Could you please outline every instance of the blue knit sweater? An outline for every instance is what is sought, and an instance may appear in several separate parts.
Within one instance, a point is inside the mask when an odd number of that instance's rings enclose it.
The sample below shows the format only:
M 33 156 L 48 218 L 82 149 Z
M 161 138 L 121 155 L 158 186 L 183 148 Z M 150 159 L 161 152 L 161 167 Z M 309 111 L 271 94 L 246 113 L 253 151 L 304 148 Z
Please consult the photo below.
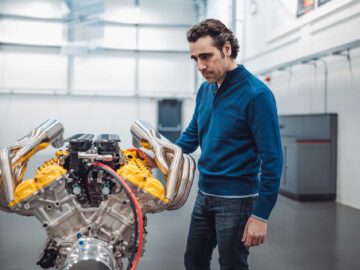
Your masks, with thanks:
M 204 82 L 198 91 L 195 110 L 191 122 L 176 143 L 182 148 L 185 153 L 193 153 L 199 145 L 201 149 L 201 155 L 198 162 L 198 168 L 200 173 L 199 188 L 204 193 L 217 196 L 234 197 L 258 196 L 253 213 L 254 216 L 267 220 L 273 207 L 276 203 L 283 162 L 282 149 L 279 130 L 277 111 L 274 97 L 269 88 L 249 72 L 241 65 L 233 70 L 227 72 L 222 85 L 218 89 L 216 83 L 212 84 Z

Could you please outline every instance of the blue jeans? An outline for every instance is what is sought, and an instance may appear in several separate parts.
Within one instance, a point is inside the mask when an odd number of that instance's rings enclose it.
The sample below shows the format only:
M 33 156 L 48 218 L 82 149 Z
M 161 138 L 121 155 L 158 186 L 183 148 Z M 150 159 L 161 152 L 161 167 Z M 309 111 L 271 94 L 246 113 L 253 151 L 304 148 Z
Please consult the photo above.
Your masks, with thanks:
M 218 244 L 219 256 L 219 263 L 222 270 L 249 270 L 247 260 L 249 253 L 249 249 L 244 246 L 241 240 L 246 223 L 252 212 L 254 206 L 255 198 L 251 197 L 249 198 L 234 199 L 214 197 L 205 195 L 199 192 L 196 200 L 191 219 L 185 255 L 185 266 L 187 270 L 209 270 L 213 250 Z

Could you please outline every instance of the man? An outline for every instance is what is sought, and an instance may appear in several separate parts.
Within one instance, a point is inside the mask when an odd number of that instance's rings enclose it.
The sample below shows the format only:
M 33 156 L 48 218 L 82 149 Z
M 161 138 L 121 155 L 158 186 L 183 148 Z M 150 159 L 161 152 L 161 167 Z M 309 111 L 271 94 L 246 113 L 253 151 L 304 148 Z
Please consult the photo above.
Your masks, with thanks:
M 276 201 L 282 168 L 282 149 L 279 132 L 278 118 L 275 101 L 271 91 L 242 65 L 237 65 L 235 61 L 239 48 L 237 40 L 229 29 L 218 20 L 208 19 L 193 26 L 187 33 L 191 57 L 206 80 L 201 86 L 197 94 L 195 110 L 191 122 L 176 143 L 187 153 L 194 152 L 199 145 L 202 151 L 197 165 L 200 173 L 199 190 L 192 215 L 185 255 L 185 266 L 187 270 L 209 270 L 213 248 L 218 245 L 221 270 L 249 269 L 247 261 L 250 247 L 265 243 L 267 231 L 267 221 Z

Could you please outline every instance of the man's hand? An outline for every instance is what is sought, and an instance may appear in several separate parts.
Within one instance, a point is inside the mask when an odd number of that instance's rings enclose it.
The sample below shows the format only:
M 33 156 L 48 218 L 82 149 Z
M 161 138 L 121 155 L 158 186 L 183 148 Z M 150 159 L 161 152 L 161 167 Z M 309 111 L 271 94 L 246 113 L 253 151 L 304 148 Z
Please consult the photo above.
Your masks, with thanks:
M 260 245 L 264 243 L 266 239 L 267 229 L 267 223 L 257 219 L 253 217 L 250 217 L 247 222 L 243 235 L 242 241 L 246 247 L 248 247 Z

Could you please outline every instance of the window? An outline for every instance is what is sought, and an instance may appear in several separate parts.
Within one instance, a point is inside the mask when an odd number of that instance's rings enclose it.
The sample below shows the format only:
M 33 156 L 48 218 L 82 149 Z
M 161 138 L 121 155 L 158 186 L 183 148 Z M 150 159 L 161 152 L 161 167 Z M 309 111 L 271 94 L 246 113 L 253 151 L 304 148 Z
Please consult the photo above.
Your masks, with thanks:
M 299 17 L 305 14 L 310 12 L 316 8 L 332 0 L 298 0 L 297 15 L 297 17 Z
M 330 1 L 331 0 L 318 0 L 318 6 L 320 6 Z

